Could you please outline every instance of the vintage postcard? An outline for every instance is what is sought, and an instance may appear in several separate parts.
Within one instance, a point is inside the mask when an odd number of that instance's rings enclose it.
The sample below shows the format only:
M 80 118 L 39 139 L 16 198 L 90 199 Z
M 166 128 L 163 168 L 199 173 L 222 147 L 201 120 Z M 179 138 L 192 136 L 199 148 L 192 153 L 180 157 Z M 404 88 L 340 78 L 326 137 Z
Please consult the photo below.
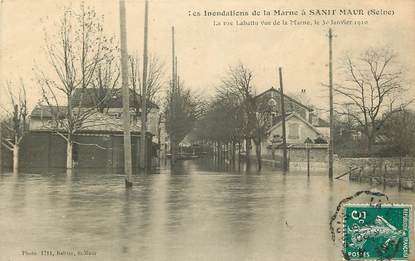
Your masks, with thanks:
M 415 202 L 415 0 L 251 0 L 0 0 L 0 261 L 157 260 L 181 261 L 190 260 L 326 261 L 349 260 L 415 260 L 414 208 Z

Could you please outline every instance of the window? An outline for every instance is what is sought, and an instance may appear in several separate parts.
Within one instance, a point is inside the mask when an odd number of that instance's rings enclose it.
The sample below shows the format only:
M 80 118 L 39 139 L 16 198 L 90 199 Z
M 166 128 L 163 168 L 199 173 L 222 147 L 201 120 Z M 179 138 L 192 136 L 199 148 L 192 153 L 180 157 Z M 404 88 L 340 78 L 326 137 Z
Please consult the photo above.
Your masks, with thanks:
M 288 138 L 291 139 L 297 139 L 301 138 L 299 136 L 299 124 L 297 123 L 289 123 L 288 126 Z

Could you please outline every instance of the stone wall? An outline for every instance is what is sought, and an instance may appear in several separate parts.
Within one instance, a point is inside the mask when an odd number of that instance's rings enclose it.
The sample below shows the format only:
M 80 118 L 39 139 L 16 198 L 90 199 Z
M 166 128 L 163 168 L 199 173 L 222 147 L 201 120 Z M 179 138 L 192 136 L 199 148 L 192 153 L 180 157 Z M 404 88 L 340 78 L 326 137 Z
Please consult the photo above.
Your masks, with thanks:
M 378 177 L 382 176 L 390 177 L 394 177 L 398 175 L 405 176 L 414 176 L 415 172 L 415 159 L 410 157 L 401 158 L 397 157 L 391 157 L 387 158 L 344 158 L 338 159 L 338 166 L 344 170 L 356 168 L 360 168 L 358 171 L 354 171 L 352 176 L 355 175 L 359 175 L 363 177 L 367 176 Z

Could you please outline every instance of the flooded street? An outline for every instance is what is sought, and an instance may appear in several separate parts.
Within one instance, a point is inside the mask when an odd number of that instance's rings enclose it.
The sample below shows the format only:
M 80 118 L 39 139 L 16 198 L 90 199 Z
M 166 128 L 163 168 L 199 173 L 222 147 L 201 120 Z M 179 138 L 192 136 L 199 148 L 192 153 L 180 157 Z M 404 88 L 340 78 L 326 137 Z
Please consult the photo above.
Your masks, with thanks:
M 360 184 L 336 180 L 331 184 L 324 173 L 307 178 L 306 173 L 289 173 L 285 175 L 279 172 L 264 171 L 260 173 L 234 173 L 207 171 L 200 167 L 196 161 L 182 161 L 175 171 L 162 170 L 156 174 L 135 176 L 133 190 L 125 191 L 123 175 L 93 173 L 76 173 L 69 177 L 65 173 L 45 174 L 20 174 L 14 177 L 11 173 L 0 174 L 0 260 L 195 260 L 328 260 L 341 260 L 341 240 L 332 243 L 329 231 L 329 220 L 340 200 L 360 190 L 375 188 L 368 184 Z M 381 185 L 378 190 L 386 192 L 392 202 L 415 204 L 415 194 L 387 187 L 385 191 Z M 63 255 L 51 257 L 41 256 L 41 251 L 62 251 Z M 72 257 L 72 253 L 80 252 L 89 255 Z M 23 250 L 38 255 L 22 255 Z M 412 241 L 412 255 L 414 250 Z

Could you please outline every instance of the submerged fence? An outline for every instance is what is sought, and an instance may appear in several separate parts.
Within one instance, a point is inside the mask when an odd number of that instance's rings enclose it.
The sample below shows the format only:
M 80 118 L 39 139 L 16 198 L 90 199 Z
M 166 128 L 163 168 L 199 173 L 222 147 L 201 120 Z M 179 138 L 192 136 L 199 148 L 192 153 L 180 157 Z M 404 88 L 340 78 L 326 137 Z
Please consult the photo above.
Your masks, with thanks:
M 395 186 L 395 185 L 406 189 L 415 189 L 415 159 L 411 157 L 393 157 L 389 158 L 345 158 L 341 159 L 342 164 L 354 170 L 350 174 L 350 180 L 365 182 L 376 184 L 381 184 Z

